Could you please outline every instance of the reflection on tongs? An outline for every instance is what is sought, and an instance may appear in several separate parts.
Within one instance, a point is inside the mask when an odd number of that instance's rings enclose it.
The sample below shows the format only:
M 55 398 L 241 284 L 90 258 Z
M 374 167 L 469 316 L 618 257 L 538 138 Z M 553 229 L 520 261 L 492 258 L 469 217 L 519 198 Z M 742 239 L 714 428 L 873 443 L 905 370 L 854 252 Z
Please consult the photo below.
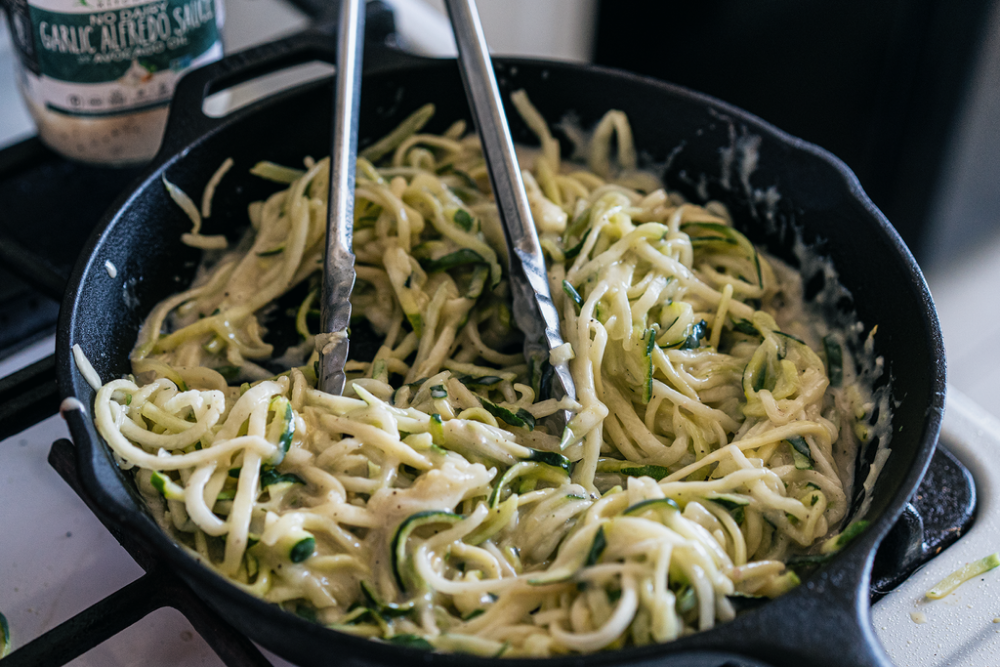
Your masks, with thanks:
M 446 0 L 459 51 L 459 61 L 465 89 L 476 123 L 507 242 L 509 259 L 509 277 L 514 304 L 515 321 L 525 336 L 524 353 L 530 369 L 551 369 L 552 376 L 550 397 L 575 399 L 575 388 L 566 359 L 550 365 L 550 353 L 564 344 L 560 331 L 558 312 L 551 297 L 545 264 L 496 82 L 485 39 L 474 0 Z M 561 447 L 565 448 L 578 439 L 570 427 L 570 413 L 561 409 L 550 417 L 549 427 L 554 434 L 562 433 Z

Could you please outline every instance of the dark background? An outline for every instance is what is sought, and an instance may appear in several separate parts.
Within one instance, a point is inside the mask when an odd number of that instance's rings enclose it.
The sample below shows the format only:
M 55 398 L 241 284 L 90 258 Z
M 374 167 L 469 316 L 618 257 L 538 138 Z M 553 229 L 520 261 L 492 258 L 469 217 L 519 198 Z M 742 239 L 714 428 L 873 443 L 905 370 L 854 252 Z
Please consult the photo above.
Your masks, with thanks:
M 833 3 L 810 0 L 701 0 L 697 2 L 656 2 L 649 0 L 600 0 L 595 29 L 594 62 L 646 74 L 708 93 L 752 112 L 784 130 L 830 150 L 854 170 L 866 191 L 897 228 L 919 261 L 928 258 L 933 235 L 930 226 L 934 198 L 943 180 L 947 149 L 966 98 L 993 4 L 992 0 L 841 0 Z

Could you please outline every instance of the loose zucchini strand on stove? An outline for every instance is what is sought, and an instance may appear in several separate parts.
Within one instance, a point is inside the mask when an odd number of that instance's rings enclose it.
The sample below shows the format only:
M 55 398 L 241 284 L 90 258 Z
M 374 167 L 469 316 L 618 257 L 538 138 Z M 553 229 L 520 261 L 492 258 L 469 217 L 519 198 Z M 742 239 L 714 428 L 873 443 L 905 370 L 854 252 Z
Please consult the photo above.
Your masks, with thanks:
M 935 600 L 944 598 L 965 582 L 1000 566 L 1000 553 L 994 553 L 975 561 L 967 564 L 950 574 L 924 594 L 929 599 Z
M 511 312 L 503 238 L 478 142 L 461 121 L 442 134 L 422 134 L 434 107 L 424 106 L 359 157 L 354 228 L 358 280 L 351 304 L 376 337 L 377 351 L 370 361 L 350 360 L 344 396 L 329 396 L 316 389 L 314 338 L 325 229 L 328 161 L 306 159 L 303 169 L 261 162 L 251 172 L 289 187 L 251 206 L 245 238 L 203 264 L 192 287 L 156 306 L 148 317 L 132 355 L 134 377 L 109 381 L 97 393 L 94 422 L 124 467 L 135 469 L 137 482 L 164 527 L 187 549 L 251 593 L 341 631 L 426 649 L 510 656 L 544 656 L 666 641 L 734 617 L 728 595 L 775 596 L 796 585 L 799 577 L 783 563 L 794 554 L 812 558 L 849 509 L 850 471 L 839 471 L 834 453 L 855 446 L 855 429 L 842 429 L 838 405 L 863 411 L 866 389 L 848 385 L 852 360 L 835 337 L 823 339 L 803 308 L 799 276 L 754 248 L 718 202 L 696 207 L 639 170 L 626 115 L 611 111 L 598 126 L 590 144 L 590 172 L 562 160 L 558 142 L 524 94 L 513 102 L 543 146 L 524 166 L 528 193 L 567 345 L 553 354 L 570 361 L 579 401 L 550 398 L 551 363 L 525 362 Z M 184 193 L 165 180 L 169 192 L 200 236 L 200 213 Z M 565 435 L 547 432 L 544 418 L 564 408 L 575 413 Z M 299 342 L 278 351 L 267 331 L 284 320 Z

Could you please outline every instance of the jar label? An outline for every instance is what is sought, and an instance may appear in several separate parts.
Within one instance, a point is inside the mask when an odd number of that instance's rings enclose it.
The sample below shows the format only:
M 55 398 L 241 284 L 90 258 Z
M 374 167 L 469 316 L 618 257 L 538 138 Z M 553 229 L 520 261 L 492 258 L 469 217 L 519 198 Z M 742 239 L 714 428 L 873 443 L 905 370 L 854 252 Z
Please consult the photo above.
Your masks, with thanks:
M 21 60 L 21 82 L 25 93 L 33 102 L 55 112 L 76 116 L 109 116 L 168 104 L 180 75 L 189 69 L 221 58 L 222 48 L 219 32 L 221 3 L 214 0 L 12 0 L 8 5 L 11 31 Z

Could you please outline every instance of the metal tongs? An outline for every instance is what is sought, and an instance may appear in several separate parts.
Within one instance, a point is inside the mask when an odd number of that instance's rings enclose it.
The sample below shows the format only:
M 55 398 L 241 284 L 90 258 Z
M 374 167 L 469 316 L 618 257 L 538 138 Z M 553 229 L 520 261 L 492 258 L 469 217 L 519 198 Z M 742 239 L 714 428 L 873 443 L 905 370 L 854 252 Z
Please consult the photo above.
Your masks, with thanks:
M 476 7 L 473 0 L 446 0 L 459 50 L 462 77 L 481 140 L 508 247 L 510 280 L 516 323 L 525 336 L 524 351 L 526 360 L 540 370 L 549 360 L 549 353 L 562 344 L 558 313 L 551 298 L 544 261 Z M 342 394 L 345 384 L 345 367 L 349 346 L 347 332 L 351 314 L 350 296 L 355 280 L 352 234 L 363 36 L 365 14 L 362 0 L 343 0 L 338 30 L 337 65 L 328 209 L 328 227 L 321 310 L 322 330 L 315 343 L 320 353 L 320 388 L 327 393 Z M 575 397 L 575 387 L 566 361 L 553 365 L 552 398 Z M 555 435 L 562 433 L 569 422 L 569 411 L 561 410 L 551 417 Z
M 322 333 L 317 336 L 316 347 L 320 354 L 319 385 L 324 392 L 341 395 L 346 382 L 345 367 L 349 349 L 348 329 L 352 310 L 350 299 L 356 278 L 355 259 L 352 248 L 355 178 L 356 167 L 365 9 L 364 0 L 342 0 L 338 30 L 336 76 L 328 206 L 327 244 L 324 267 L 321 309 Z
M 476 123 L 505 234 L 509 258 L 509 278 L 513 297 L 515 322 L 525 335 L 524 351 L 525 359 L 537 369 L 548 361 L 550 352 L 564 343 L 560 333 L 559 316 L 551 297 L 545 264 L 491 62 L 487 45 L 474 0 L 445 0 L 458 47 L 460 68 L 465 89 Z M 575 386 L 566 361 L 553 366 L 552 398 L 576 398 Z M 569 411 L 559 410 L 553 417 L 554 435 L 563 434 L 563 443 L 568 444 L 564 430 L 570 419 Z

